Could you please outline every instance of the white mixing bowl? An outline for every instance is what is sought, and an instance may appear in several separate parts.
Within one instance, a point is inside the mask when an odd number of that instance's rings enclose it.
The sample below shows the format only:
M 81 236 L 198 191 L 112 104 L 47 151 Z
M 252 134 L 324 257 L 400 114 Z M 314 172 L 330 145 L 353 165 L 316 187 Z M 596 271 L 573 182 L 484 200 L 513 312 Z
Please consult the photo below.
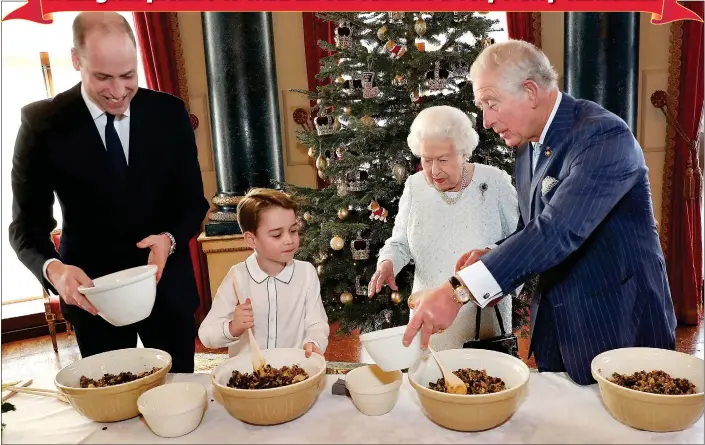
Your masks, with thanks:
M 195 430 L 201 422 L 206 409 L 207 401 L 207 390 L 203 385 L 193 382 L 174 382 L 153 388 L 143 393 L 137 400 L 138 408 L 149 427 L 156 435 L 169 438 L 182 436 Z
M 394 371 L 408 368 L 418 361 L 422 355 L 422 350 L 420 349 L 421 339 L 421 331 L 418 332 L 408 347 L 403 346 L 402 339 L 407 326 L 401 326 L 367 333 L 360 335 L 361 343 L 369 355 L 380 368 L 385 371 Z
M 133 324 L 145 319 L 150 315 L 153 308 L 156 296 L 156 273 L 158 269 L 156 265 L 146 265 L 128 269 L 97 278 L 93 280 L 94 287 L 79 286 L 78 291 L 84 295 L 98 311 L 99 315 L 114 326 L 123 326 Z

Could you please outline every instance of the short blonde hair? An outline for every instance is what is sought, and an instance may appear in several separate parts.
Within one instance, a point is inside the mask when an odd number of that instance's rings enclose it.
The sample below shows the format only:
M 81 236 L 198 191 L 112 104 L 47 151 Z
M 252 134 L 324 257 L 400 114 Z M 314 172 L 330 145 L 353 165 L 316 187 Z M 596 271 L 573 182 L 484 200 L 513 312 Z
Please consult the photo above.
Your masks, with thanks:
M 479 142 L 479 137 L 469 116 L 458 108 L 443 105 L 430 107 L 421 111 L 414 120 L 411 126 L 407 141 L 411 151 L 416 157 L 420 157 L 420 147 L 422 142 L 426 140 L 435 140 L 450 139 L 455 148 L 456 152 L 469 159 Z
M 295 214 L 298 212 L 298 203 L 287 194 L 277 190 L 265 188 L 252 188 L 239 202 L 237 208 L 237 213 L 238 223 L 243 233 L 248 232 L 256 233 L 260 221 L 259 217 L 261 212 L 267 208 L 278 207 L 289 210 L 293 210 Z
M 548 58 L 540 49 L 528 42 L 521 40 L 510 40 L 490 45 L 481 52 L 470 68 L 470 79 L 476 78 L 480 72 L 488 72 L 496 73 L 500 79 L 500 88 L 506 91 L 515 93 L 521 90 L 523 82 L 527 80 L 533 81 L 543 89 L 550 90 L 557 88 L 557 75 Z

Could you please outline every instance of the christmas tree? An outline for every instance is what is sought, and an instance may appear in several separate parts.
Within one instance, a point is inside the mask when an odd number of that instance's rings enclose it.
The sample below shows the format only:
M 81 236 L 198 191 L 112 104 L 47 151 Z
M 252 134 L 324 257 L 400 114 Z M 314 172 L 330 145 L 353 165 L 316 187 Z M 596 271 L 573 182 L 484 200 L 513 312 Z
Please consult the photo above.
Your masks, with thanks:
M 404 268 L 396 277 L 398 293 L 387 288 L 368 299 L 367 285 L 376 268 L 377 253 L 392 232 L 398 202 L 409 174 L 420 170 L 420 164 L 407 147 L 406 140 L 411 123 L 420 111 L 428 106 L 449 105 L 464 110 L 473 121 L 480 140 L 471 161 L 496 166 L 513 175 L 514 152 L 504 145 L 495 133 L 483 128 L 481 112 L 474 104 L 473 90 L 468 79 L 469 68 L 483 47 L 494 42 L 488 36 L 497 22 L 479 13 L 430 13 L 369 12 L 365 13 L 320 13 L 318 18 L 336 23 L 335 44 L 319 41 L 318 45 L 332 55 L 324 58 L 317 78 L 330 81 L 315 91 L 295 90 L 306 95 L 316 104 L 311 110 L 297 109 L 292 118 L 302 127 L 296 132 L 299 142 L 308 146 L 319 175 L 329 185 L 321 190 L 283 184 L 286 190 L 302 203 L 302 246 L 297 258 L 316 264 L 321 282 L 321 293 L 330 321 L 339 320 L 342 333 L 359 328 L 363 332 L 408 324 L 409 317 L 408 298 L 413 282 L 413 263 Z M 514 298 L 514 329 L 526 323 L 526 295 Z

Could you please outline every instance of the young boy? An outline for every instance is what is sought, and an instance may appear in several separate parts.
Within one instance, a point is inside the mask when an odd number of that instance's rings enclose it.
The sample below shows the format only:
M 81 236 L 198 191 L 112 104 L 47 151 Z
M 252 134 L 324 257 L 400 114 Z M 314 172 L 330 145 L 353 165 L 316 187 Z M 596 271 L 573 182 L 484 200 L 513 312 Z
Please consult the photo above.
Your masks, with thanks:
M 212 307 L 199 329 L 199 338 L 206 347 L 217 348 L 228 346 L 229 356 L 234 356 L 249 350 L 249 338 L 245 331 L 250 327 L 260 348 L 303 348 L 308 358 L 312 352 L 323 354 L 328 344 L 329 327 L 328 320 L 320 295 L 320 285 L 316 270 L 312 264 L 292 259 L 299 248 L 299 227 L 296 214 L 298 209 L 297 203 L 284 193 L 275 190 L 258 188 L 250 190 L 238 205 L 238 221 L 247 244 L 255 252 L 244 261 L 233 266 L 223 280 L 212 303 Z M 240 298 L 247 301 L 239 305 L 233 286 L 237 279 Z

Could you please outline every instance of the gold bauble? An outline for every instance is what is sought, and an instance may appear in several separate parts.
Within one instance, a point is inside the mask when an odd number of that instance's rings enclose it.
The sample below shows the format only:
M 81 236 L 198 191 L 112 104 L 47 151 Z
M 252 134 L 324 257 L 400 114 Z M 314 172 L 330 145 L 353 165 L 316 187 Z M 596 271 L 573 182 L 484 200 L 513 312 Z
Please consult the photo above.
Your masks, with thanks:
M 326 179 L 327 181 L 327 177 L 324 171 L 322 170 L 318 170 L 318 174 L 319 178 L 325 181 Z
M 344 239 L 336 234 L 330 241 L 330 247 L 334 250 L 340 250 L 344 247 L 345 243 Z
M 340 220 L 342 220 L 346 219 L 349 213 L 347 208 L 341 208 L 338 212 L 338 214 L 337 215 Z
M 427 29 L 426 23 L 425 22 L 423 18 L 419 17 L 416 21 L 414 27 L 415 30 L 417 34 L 420 38 L 423 37 Z
M 336 83 L 341 84 L 342 84 L 346 81 L 345 80 L 342 76 L 338 76 L 336 80 Z
M 324 272 L 325 269 L 323 265 L 318 265 L 317 268 L 317 273 L 319 277 L 323 276 Z
M 344 113 L 348 116 L 352 115 L 351 114 L 351 107 L 344 107 Z
M 305 212 L 303 216 L 304 220 L 308 222 L 310 221 L 312 217 L 310 213 L 309 212 Z
M 378 29 L 377 34 L 378 39 L 381 40 L 385 40 L 385 34 L 387 33 L 388 29 L 386 25 L 383 25 L 382 27 Z
M 393 291 L 391 294 L 391 301 L 396 304 L 400 304 L 402 301 L 403 300 L 401 294 L 397 291 Z
M 328 164 L 328 163 L 326 159 L 321 152 L 318 157 L 316 161 L 316 167 L 318 170 L 322 170 L 326 168 Z
M 353 295 L 349 292 L 346 291 L 346 292 L 341 293 L 340 298 L 341 303 L 346 304 L 352 303 L 353 299 Z
M 369 127 L 373 127 L 376 126 L 376 121 L 371 116 L 367 115 L 365 115 L 361 120 L 363 124 Z
M 311 159 L 312 158 L 315 156 L 316 152 L 315 148 L 311 147 L 308 150 L 308 155 Z
M 407 176 L 407 169 L 405 165 L 401 164 L 397 164 L 393 166 L 392 172 L 394 177 L 397 183 L 401 185 L 405 183 Z

